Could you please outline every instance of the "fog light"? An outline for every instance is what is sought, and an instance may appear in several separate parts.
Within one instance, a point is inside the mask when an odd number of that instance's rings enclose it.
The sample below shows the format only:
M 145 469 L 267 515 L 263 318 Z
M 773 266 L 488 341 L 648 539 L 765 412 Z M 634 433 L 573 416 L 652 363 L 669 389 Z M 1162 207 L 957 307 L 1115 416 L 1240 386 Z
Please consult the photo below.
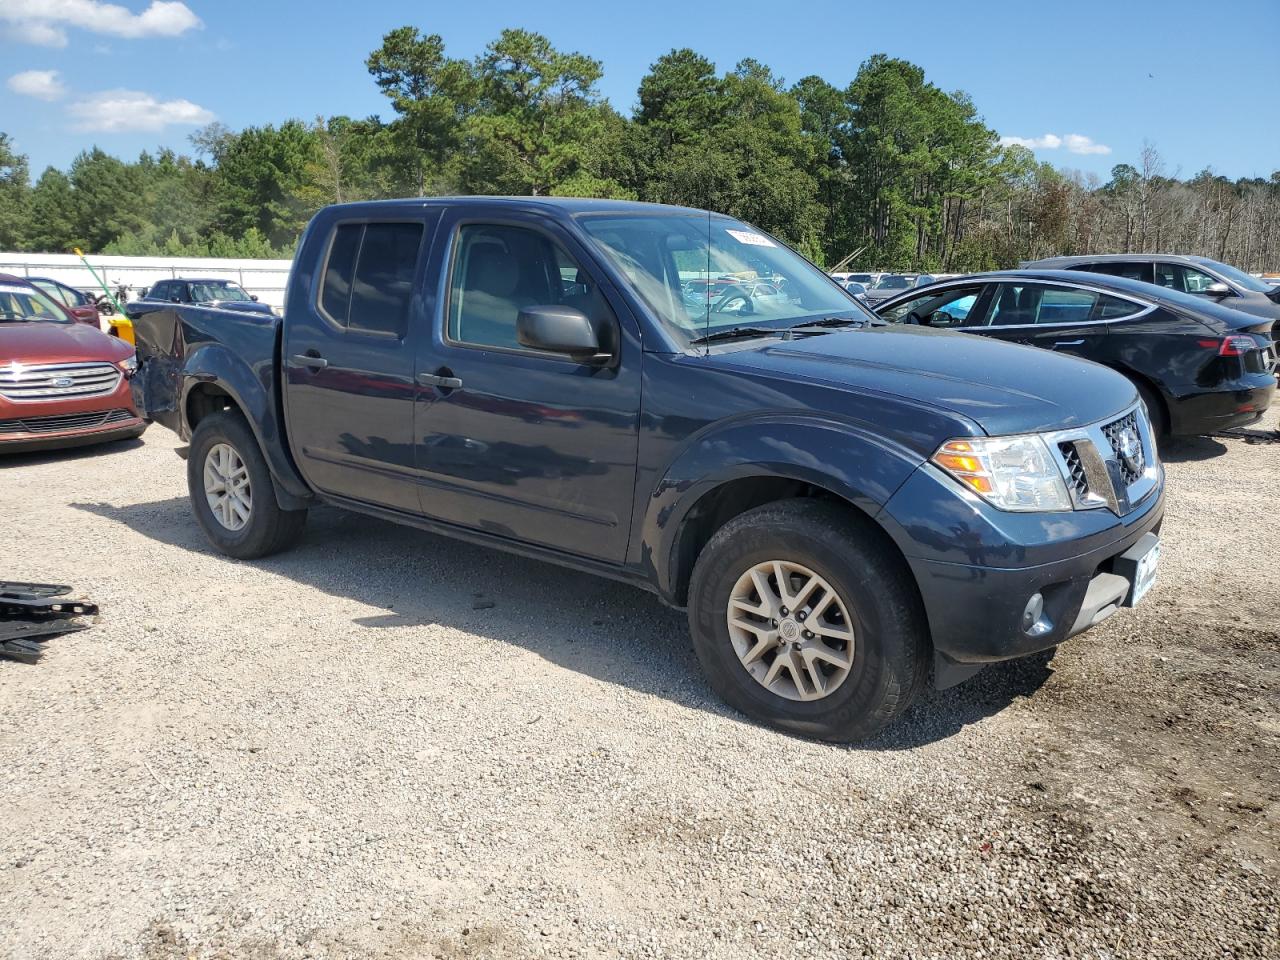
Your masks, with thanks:
M 1027 602 L 1022 618 L 1022 629 L 1026 632 L 1031 632 L 1040 621 L 1044 611 L 1044 600 L 1042 595 L 1037 592 Z

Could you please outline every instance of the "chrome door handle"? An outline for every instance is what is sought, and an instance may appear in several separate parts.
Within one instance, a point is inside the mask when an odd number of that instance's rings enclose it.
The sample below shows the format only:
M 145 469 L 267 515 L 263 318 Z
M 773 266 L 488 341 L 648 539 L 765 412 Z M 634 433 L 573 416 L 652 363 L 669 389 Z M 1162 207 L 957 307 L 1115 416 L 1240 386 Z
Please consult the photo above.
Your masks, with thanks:
M 1058 341 L 1054 343 L 1053 348 L 1078 346 L 1084 344 L 1084 339 L 1076 339 L 1078 340 L 1066 341 Z
M 426 386 L 434 386 L 446 389 L 460 389 L 462 386 L 462 379 L 451 376 L 445 376 L 428 373 L 419 373 L 416 377 L 417 382 L 421 385 Z
M 304 367 L 316 370 L 320 370 L 325 369 L 328 365 L 328 361 L 322 357 L 309 355 L 292 355 L 289 361 L 290 365 L 296 367 Z

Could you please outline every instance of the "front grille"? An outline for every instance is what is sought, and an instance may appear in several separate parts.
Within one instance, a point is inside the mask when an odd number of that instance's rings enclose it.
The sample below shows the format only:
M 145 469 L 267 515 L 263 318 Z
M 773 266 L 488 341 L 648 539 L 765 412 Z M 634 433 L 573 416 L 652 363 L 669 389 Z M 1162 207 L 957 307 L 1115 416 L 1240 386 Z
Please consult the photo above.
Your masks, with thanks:
M 16 362 L 0 368 L 0 397 L 12 401 L 41 401 L 71 398 L 84 398 L 107 395 L 116 389 L 122 376 L 118 368 L 108 362 L 90 362 L 59 364 L 25 365 Z
M 1159 481 L 1158 459 L 1150 434 L 1150 425 L 1140 404 L 1114 420 L 1054 433 L 1046 437 L 1075 509 L 1108 508 L 1122 517 L 1158 489 Z
M 1089 492 L 1089 484 L 1081 457 L 1075 443 L 1071 441 L 1064 441 L 1059 443 L 1059 449 L 1068 472 L 1068 484 L 1074 491 L 1077 500 L 1083 499 Z
M 1140 433 L 1138 432 L 1136 411 L 1104 426 L 1103 431 L 1119 464 L 1125 484 L 1131 485 L 1143 476 L 1146 466 Z M 1126 439 L 1132 443 L 1129 457 L 1125 457 L 1124 448 Z
M 0 434 L 24 433 L 31 434 L 47 434 L 86 429 L 92 429 L 130 420 L 134 417 L 127 409 L 119 408 L 113 410 L 55 416 L 30 417 L 15 419 L 0 420 Z

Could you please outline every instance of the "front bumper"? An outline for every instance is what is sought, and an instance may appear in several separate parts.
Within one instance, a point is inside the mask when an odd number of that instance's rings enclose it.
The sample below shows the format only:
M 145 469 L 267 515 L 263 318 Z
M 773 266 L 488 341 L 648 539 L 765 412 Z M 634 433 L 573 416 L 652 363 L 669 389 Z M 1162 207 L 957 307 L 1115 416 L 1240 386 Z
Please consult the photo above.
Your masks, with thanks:
M 33 432 L 20 433 L 12 432 L 0 434 L 0 454 L 66 448 L 101 443 L 140 436 L 146 428 L 146 423 L 138 417 L 132 417 L 91 429 L 66 430 L 37 433 Z
M 113 391 L 101 396 L 63 398 L 35 401 L 11 401 L 0 398 L 0 454 L 86 445 L 137 436 L 146 428 L 146 422 L 139 417 L 131 393 L 130 381 L 123 376 Z
M 1159 532 L 1164 510 L 1163 477 L 1153 492 L 1122 518 L 1105 509 L 1038 514 L 1007 513 L 957 495 L 954 482 L 925 466 L 908 481 L 880 515 L 881 522 L 898 542 L 915 577 L 928 621 L 935 653 L 936 684 L 942 688 L 960 682 L 986 664 L 1028 655 L 1057 645 L 1115 613 L 1127 592 L 1116 579 L 1124 570 L 1120 558 L 1147 533 Z M 1029 600 L 1038 593 L 1043 599 L 1043 615 L 1033 623 L 1023 622 Z

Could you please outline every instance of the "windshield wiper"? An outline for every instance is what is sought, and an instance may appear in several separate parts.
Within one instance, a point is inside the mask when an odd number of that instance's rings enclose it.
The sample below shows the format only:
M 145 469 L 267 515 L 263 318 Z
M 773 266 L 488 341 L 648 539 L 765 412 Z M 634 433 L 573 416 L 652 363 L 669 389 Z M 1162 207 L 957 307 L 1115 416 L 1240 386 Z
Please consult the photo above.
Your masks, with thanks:
M 869 321 L 864 319 L 843 317 L 828 317 L 815 320 L 805 321 L 795 324 L 789 328 L 793 330 L 812 327 L 825 328 L 850 326 L 861 327 L 867 326 Z
M 727 340 L 779 335 L 785 338 L 788 332 L 786 329 L 754 327 L 746 326 L 736 326 L 704 335 L 690 340 L 690 344 L 705 344 Z

